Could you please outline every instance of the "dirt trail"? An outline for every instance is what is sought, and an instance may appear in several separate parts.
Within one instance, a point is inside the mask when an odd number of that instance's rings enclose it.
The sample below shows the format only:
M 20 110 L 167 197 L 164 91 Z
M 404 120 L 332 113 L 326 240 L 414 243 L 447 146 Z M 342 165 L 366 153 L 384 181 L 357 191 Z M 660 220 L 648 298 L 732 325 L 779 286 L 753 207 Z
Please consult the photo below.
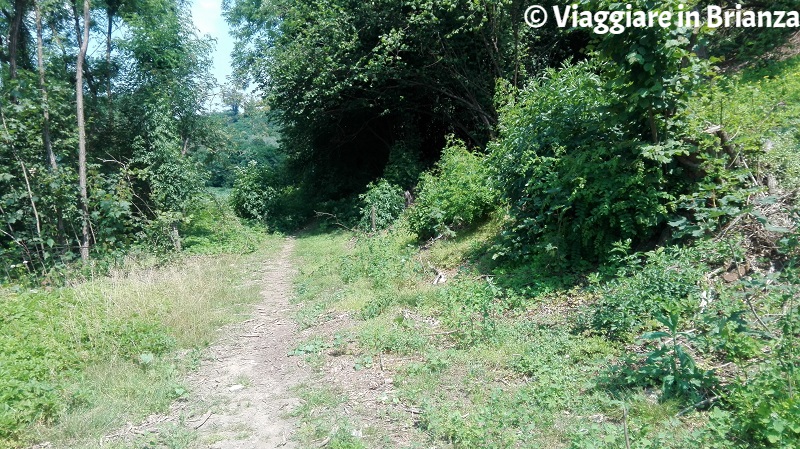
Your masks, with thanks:
M 224 335 L 218 343 L 209 348 L 207 359 L 189 379 L 190 388 L 201 403 L 193 409 L 200 410 L 207 408 L 209 412 L 186 421 L 188 426 L 197 428 L 199 435 L 197 447 L 234 449 L 243 448 L 292 448 L 297 446 L 290 437 L 298 425 L 285 415 L 299 403 L 291 394 L 292 387 L 303 381 L 309 374 L 287 355 L 293 346 L 296 337 L 297 327 L 291 316 L 290 300 L 294 271 L 290 261 L 294 242 L 288 239 L 279 255 L 267 262 L 263 269 L 263 299 L 252 318 L 244 322 L 224 329 Z

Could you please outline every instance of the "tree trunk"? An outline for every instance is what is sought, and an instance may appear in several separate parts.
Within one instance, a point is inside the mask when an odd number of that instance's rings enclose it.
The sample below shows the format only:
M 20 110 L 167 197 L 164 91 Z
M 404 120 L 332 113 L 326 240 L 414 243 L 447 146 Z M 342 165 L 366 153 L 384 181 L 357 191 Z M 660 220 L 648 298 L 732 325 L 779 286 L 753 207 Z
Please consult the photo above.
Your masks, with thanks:
M 50 130 L 50 125 L 49 102 L 46 81 L 46 72 L 44 63 L 43 44 L 43 34 L 41 10 L 40 6 L 38 2 L 34 2 L 37 37 L 37 50 L 40 92 L 42 96 L 43 112 L 42 141 L 46 157 L 53 173 L 58 172 L 58 164 L 52 148 L 52 142 Z M 66 243 L 63 216 L 60 206 L 57 203 L 55 206 L 57 219 L 58 241 L 62 246 Z
M 56 171 L 58 167 L 52 147 L 50 132 L 50 122 L 48 96 L 46 85 L 43 46 L 42 20 L 40 7 L 38 3 L 34 3 L 35 10 L 37 37 L 37 49 L 39 80 L 39 85 L 42 97 L 43 107 L 43 119 L 42 140 L 46 156 L 53 171 Z
M 21 43 L 20 39 L 23 22 L 27 7 L 26 0 L 14 0 L 14 15 L 11 21 L 9 32 L 9 75 L 11 79 L 15 79 L 17 76 L 17 63 L 18 55 Z
M 648 122 L 650 129 L 652 142 L 655 144 L 659 144 L 659 140 L 658 125 L 656 119 L 655 113 L 651 104 L 648 109 Z
M 89 219 L 87 185 L 87 176 L 86 133 L 84 112 L 83 91 L 83 67 L 88 46 L 90 19 L 90 5 L 89 0 L 84 0 L 83 5 L 83 15 L 84 19 L 83 28 L 83 38 L 81 42 L 77 61 L 76 72 L 76 90 L 77 122 L 79 136 L 79 182 L 82 218 L 82 239 L 80 249 L 81 259 L 87 262 L 89 255 L 90 236 L 89 229 Z
M 111 61 L 112 39 L 114 12 L 110 7 L 107 11 L 107 18 L 108 22 L 107 27 L 106 52 L 106 59 L 107 93 L 108 111 L 109 122 L 110 126 L 113 119 L 112 102 L 112 76 Z

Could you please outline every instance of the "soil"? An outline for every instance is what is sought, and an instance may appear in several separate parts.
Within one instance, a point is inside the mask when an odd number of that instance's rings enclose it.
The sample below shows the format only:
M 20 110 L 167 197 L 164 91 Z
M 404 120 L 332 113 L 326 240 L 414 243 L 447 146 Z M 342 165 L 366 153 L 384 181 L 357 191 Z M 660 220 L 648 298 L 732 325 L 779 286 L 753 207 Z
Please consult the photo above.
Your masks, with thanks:
M 101 446 L 114 441 L 132 442 L 145 435 L 161 434 L 170 427 L 183 427 L 185 431 L 195 432 L 197 437 L 190 447 L 206 449 L 239 449 L 294 448 L 298 447 L 292 436 L 299 423 L 289 415 L 300 402 L 293 394 L 293 388 L 310 377 L 310 369 L 301 361 L 287 355 L 297 345 L 298 327 L 292 318 L 294 310 L 290 302 L 294 269 L 291 262 L 294 241 L 287 238 L 280 253 L 266 262 L 262 270 L 262 300 L 254 309 L 252 318 L 220 329 L 219 341 L 205 351 L 198 369 L 187 378 L 190 394 L 182 400 L 175 403 L 168 414 L 151 416 L 142 423 L 131 424 L 102 439 Z
M 291 262 L 293 240 L 288 238 L 279 256 L 267 262 L 264 268 L 262 302 L 257 306 L 254 316 L 249 320 L 224 330 L 225 336 L 207 352 L 208 358 L 190 378 L 188 382 L 194 394 L 205 407 L 192 407 L 200 410 L 207 408 L 207 413 L 186 421 L 187 426 L 195 427 L 199 435 L 199 447 L 227 449 L 297 447 L 291 437 L 298 424 L 287 415 L 300 402 L 292 395 L 292 388 L 308 377 L 308 368 L 287 355 L 295 345 L 298 329 L 291 317 L 293 311 L 290 302 L 294 272 Z
M 302 342 L 315 338 L 332 341 L 335 335 L 346 334 L 355 323 L 347 314 L 335 315 L 329 314 L 316 325 L 302 330 L 293 318 L 299 305 L 291 305 L 293 276 L 297 273 L 292 265 L 293 239 L 287 239 L 280 253 L 266 262 L 262 270 L 263 300 L 256 306 L 250 319 L 221 329 L 218 342 L 206 350 L 199 368 L 187 378 L 190 394 L 181 401 L 175 403 L 169 413 L 152 416 L 137 425 L 132 424 L 103 439 L 103 443 L 121 440 L 131 442 L 144 435 L 158 435 L 169 427 L 183 427 L 185 431 L 197 433 L 191 448 L 214 449 L 262 449 L 303 447 L 298 434 L 301 423 L 290 415 L 302 402 L 297 396 L 297 387 L 313 389 L 324 388 L 341 393 L 347 399 L 330 412 L 352 423 L 354 436 L 361 437 L 368 431 L 379 433 L 382 447 L 408 447 L 422 439 L 414 423 L 420 411 L 405 406 L 395 399 L 394 373 L 408 358 L 382 354 L 365 366 L 360 365 L 358 350 L 352 352 L 349 341 L 344 351 L 331 350 L 324 352 L 312 366 L 302 357 L 288 355 Z M 328 437 L 311 443 L 315 447 L 325 447 L 338 428 L 331 422 Z

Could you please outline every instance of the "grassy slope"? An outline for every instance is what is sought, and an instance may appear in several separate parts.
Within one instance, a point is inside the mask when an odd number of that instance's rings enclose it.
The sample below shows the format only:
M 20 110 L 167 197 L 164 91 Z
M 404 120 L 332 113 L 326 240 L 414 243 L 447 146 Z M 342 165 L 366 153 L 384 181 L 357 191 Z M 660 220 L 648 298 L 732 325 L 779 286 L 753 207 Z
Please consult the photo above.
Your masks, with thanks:
M 0 306 L 2 333 L 0 348 L 1 390 L 5 396 L 0 413 L 0 447 L 14 447 L 29 441 L 50 441 L 57 447 L 96 447 L 101 436 L 156 412 L 165 410 L 172 401 L 186 393 L 182 380 L 185 373 L 199 362 L 200 350 L 214 340 L 217 329 L 248 314 L 251 305 L 260 298 L 256 271 L 261 260 L 276 252 L 279 239 L 243 225 L 216 199 L 209 198 L 197 213 L 186 234 L 186 253 L 164 264 L 142 259 L 130 259 L 106 276 L 51 291 L 3 291 Z M 169 447 L 182 445 L 189 436 L 176 432 L 166 432 L 162 443 Z
M 408 236 L 401 232 L 359 242 L 353 250 L 346 235 L 304 237 L 298 241 L 298 252 L 307 264 L 298 288 L 303 306 L 298 318 L 311 327 L 343 311 L 360 318 L 355 326 L 345 332 L 357 340 L 356 359 L 403 356 L 403 360 L 394 373 L 398 405 L 421 410 L 415 425 L 423 431 L 416 435 L 415 448 L 445 442 L 454 447 L 563 447 L 576 437 L 617 421 L 622 412 L 616 397 L 598 387 L 599 374 L 624 350 L 599 338 L 574 336 L 570 321 L 574 303 L 587 295 L 580 292 L 555 292 L 512 309 L 496 297 L 488 281 L 475 279 L 481 274 L 464 264 L 464 256 L 489 243 L 497 224 L 488 224 L 467 236 L 435 244 L 429 251 L 418 254 L 407 249 Z M 626 398 L 632 415 L 642 422 L 660 421 L 677 411 L 674 405 L 654 403 L 643 393 L 630 393 Z M 304 416 L 338 416 L 337 407 L 347 399 L 340 398 L 336 401 L 321 401 Z M 446 285 L 430 286 L 434 273 L 427 268 L 429 262 L 439 267 L 451 267 Z M 367 436 L 365 441 L 351 442 L 340 447 L 381 447 L 379 438 Z M 324 390 L 309 394 L 324 396 Z M 334 342 L 317 343 L 330 347 Z
M 697 430 L 706 427 L 729 430 L 728 416 L 692 412 L 690 397 L 703 389 L 689 382 L 703 383 L 706 369 L 722 367 L 723 385 L 764 369 L 758 350 L 773 351 L 772 340 L 757 338 L 759 324 L 744 306 L 740 292 L 754 287 L 704 277 L 713 269 L 745 257 L 744 250 L 753 248 L 734 228 L 727 240 L 701 242 L 698 247 L 651 253 L 646 268 L 634 259 L 623 263 L 622 277 L 612 281 L 599 274 L 588 275 L 589 284 L 577 284 L 540 266 L 493 273 L 498 277 L 488 277 L 482 260 L 501 224 L 493 221 L 421 252 L 402 222 L 392 232 L 369 238 L 342 234 L 304 236 L 297 242 L 303 276 L 298 277 L 299 322 L 312 327 L 344 312 L 357 319 L 353 327 L 341 332 L 357 341 L 353 353 L 357 361 L 391 357 L 402 361 L 392 368 L 398 395 L 386 407 L 386 415 L 419 431 L 409 433 L 410 447 L 526 448 L 589 447 L 626 447 L 626 437 L 632 447 L 682 448 L 691 446 L 730 447 L 724 438 L 701 436 Z M 774 143 L 772 152 L 757 157 L 759 171 L 778 174 L 787 189 L 799 187 L 797 124 L 800 120 L 800 57 L 744 73 L 738 81 L 723 80 L 719 89 L 698 97 L 689 113 L 723 125 L 752 156 L 768 139 Z M 658 339 L 650 345 L 634 338 L 646 331 L 665 328 L 654 319 L 627 323 L 626 313 L 650 314 L 640 307 L 659 307 L 663 291 L 678 291 L 684 308 L 679 330 L 704 334 L 706 341 L 721 347 L 694 354 L 699 367 L 697 377 L 683 379 L 690 389 L 671 400 L 640 366 L 644 354 L 657 348 Z M 308 401 L 300 415 L 313 431 L 306 434 L 306 443 L 324 438 L 331 428 L 324 423 L 339 421 L 346 428 L 358 419 L 341 406 L 349 399 L 326 387 L 309 388 L 304 394 L 320 400 Z M 781 313 L 780 291 L 795 291 L 791 281 L 782 280 L 759 298 L 754 310 L 766 317 Z M 378 428 L 358 439 L 340 432 L 327 436 L 339 448 L 384 447 Z M 741 315 L 753 333 L 734 333 L 718 339 L 717 317 Z M 593 318 L 627 325 L 614 340 L 591 330 Z M 719 295 L 706 311 L 697 308 L 704 288 Z M 431 266 L 444 271 L 449 282 L 432 287 L 434 276 Z M 740 430 L 747 429 L 747 407 L 739 411 Z M 333 348 L 338 342 L 314 340 L 314 347 Z M 652 363 L 663 371 L 669 358 Z M 789 436 L 776 441 L 795 445 Z M 736 394 L 749 394 L 747 384 Z

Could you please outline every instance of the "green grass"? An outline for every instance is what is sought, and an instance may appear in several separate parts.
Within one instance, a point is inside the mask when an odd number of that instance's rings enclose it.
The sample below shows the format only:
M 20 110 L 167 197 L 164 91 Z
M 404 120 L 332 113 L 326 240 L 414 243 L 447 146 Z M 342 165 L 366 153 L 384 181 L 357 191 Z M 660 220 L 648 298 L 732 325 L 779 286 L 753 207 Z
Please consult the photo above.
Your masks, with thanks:
M 39 441 L 49 441 L 56 448 L 98 447 L 100 437 L 132 422 L 139 422 L 152 413 L 166 411 L 172 401 L 188 393 L 183 381 L 185 373 L 197 366 L 200 350 L 215 340 L 216 332 L 220 327 L 248 316 L 254 303 L 260 299 L 259 263 L 277 252 L 281 240 L 243 225 L 220 204 L 197 211 L 194 232 L 205 226 L 209 243 L 201 245 L 192 243 L 198 234 L 186 234 L 187 252 L 160 266 L 147 259 L 128 258 L 106 276 L 52 290 L 0 290 L 0 397 L 0 447 L 20 447 Z M 166 447 L 179 447 L 191 438 L 176 428 L 165 430 Z
M 693 422 L 674 422 L 673 416 L 680 410 L 677 403 L 657 401 L 641 390 L 612 387 L 604 381 L 609 369 L 625 351 L 622 345 L 597 336 L 575 334 L 572 327 L 578 312 L 552 319 L 546 306 L 561 306 L 573 299 L 589 300 L 593 296 L 582 290 L 560 290 L 554 285 L 546 296 L 521 300 L 507 297 L 476 271 L 482 265 L 473 263 L 477 248 L 485 247 L 497 231 L 497 222 L 490 222 L 451 240 L 436 242 L 430 250 L 419 253 L 409 251 L 407 234 L 401 229 L 372 239 L 350 240 L 346 234 L 300 236 L 296 245 L 301 272 L 296 285 L 302 307 L 299 319 L 309 327 L 322 323 L 325 317 L 349 312 L 357 324 L 345 332 L 355 337 L 355 347 L 350 347 L 356 366 L 371 368 L 382 355 L 403 360 L 393 370 L 397 404 L 421 410 L 409 439 L 412 447 L 439 447 L 524 448 L 588 447 L 595 439 L 609 448 L 620 441 L 625 424 L 638 441 L 658 441 L 661 447 L 682 448 Z M 309 444 L 340 434 L 355 418 L 344 415 L 342 404 L 348 400 L 344 393 L 307 386 L 305 404 L 297 414 L 303 424 L 302 442 Z M 430 286 L 431 273 L 418 268 L 430 261 L 458 272 L 444 285 Z M 299 350 L 315 354 L 314 365 L 323 365 L 325 354 L 317 349 L 334 344 L 317 338 L 300 345 Z M 409 420 L 409 416 L 389 406 L 383 413 L 395 421 Z M 671 442 L 652 431 L 657 425 L 680 437 Z M 376 441 L 365 438 L 366 447 L 382 447 Z M 623 403 L 630 413 L 624 424 L 622 414 Z
M 363 441 L 364 428 L 356 429 L 350 420 L 340 412 L 340 408 L 346 404 L 348 399 L 344 393 L 333 388 L 324 386 L 313 386 L 306 384 L 298 387 L 295 391 L 303 404 L 292 412 L 292 416 L 301 419 L 301 424 L 296 436 L 302 441 L 316 446 L 343 449 L 363 449 L 367 447 Z

